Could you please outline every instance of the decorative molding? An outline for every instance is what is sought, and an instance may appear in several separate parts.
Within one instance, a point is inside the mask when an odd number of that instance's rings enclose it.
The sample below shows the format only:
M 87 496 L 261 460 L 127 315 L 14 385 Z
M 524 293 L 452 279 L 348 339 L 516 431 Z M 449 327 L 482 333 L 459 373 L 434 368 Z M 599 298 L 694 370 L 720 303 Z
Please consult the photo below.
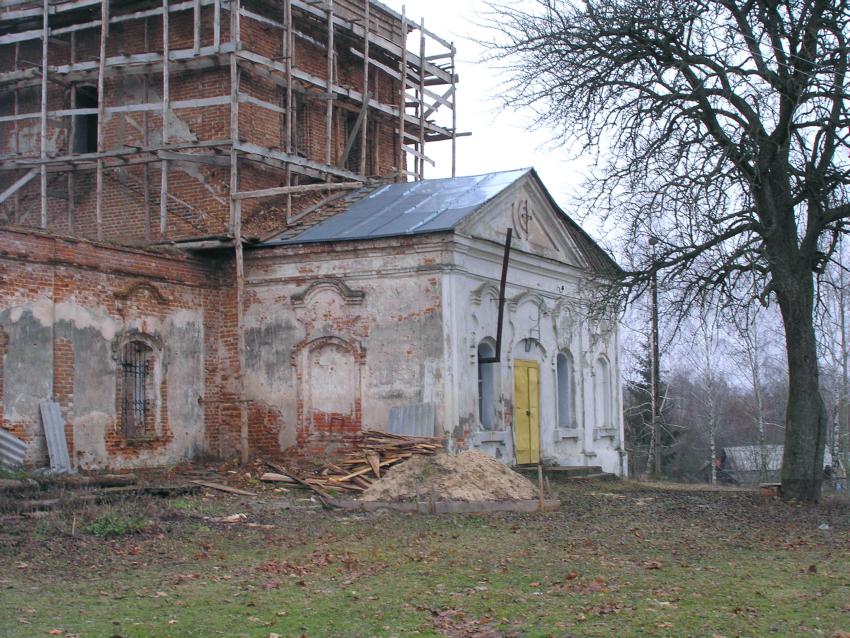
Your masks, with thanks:
M 154 285 L 147 281 L 140 280 L 133 283 L 123 290 L 114 293 L 114 297 L 120 302 L 126 303 L 134 294 L 140 291 L 145 290 L 150 293 L 156 302 L 160 305 L 164 305 L 168 303 L 168 298 Z
M 294 307 L 304 307 L 309 297 L 324 290 L 333 290 L 347 305 L 358 305 L 362 303 L 365 298 L 365 292 L 361 290 L 355 290 L 351 288 L 340 278 L 323 278 L 310 283 L 305 289 L 292 295 L 291 302 Z
M 494 301 L 498 302 L 499 298 L 499 287 L 491 282 L 485 282 L 470 292 L 469 298 L 471 303 L 478 305 L 480 305 L 485 298 L 485 296 L 488 292 L 492 292 Z
M 538 307 L 541 318 L 544 316 L 548 316 L 550 312 L 543 297 L 539 294 L 530 290 L 526 290 L 507 300 L 508 308 L 513 311 L 517 309 L 519 305 L 529 300 L 533 302 Z
M 117 362 L 121 360 L 122 352 L 123 347 L 128 343 L 134 341 L 140 341 L 144 343 L 154 351 L 160 357 L 164 351 L 164 345 L 162 339 L 158 336 L 142 332 L 137 329 L 133 328 L 120 331 L 113 339 L 111 344 L 112 354 L 112 358 Z M 165 362 L 163 360 L 163 368 Z
M 366 361 L 366 350 L 359 341 L 349 341 L 343 338 L 336 336 L 322 336 L 314 338 L 307 338 L 297 343 L 293 348 L 290 357 L 290 362 L 293 367 L 297 367 L 300 356 L 304 352 L 312 352 L 321 348 L 327 345 L 334 345 L 344 350 L 353 354 L 356 363 L 360 365 L 364 365 Z

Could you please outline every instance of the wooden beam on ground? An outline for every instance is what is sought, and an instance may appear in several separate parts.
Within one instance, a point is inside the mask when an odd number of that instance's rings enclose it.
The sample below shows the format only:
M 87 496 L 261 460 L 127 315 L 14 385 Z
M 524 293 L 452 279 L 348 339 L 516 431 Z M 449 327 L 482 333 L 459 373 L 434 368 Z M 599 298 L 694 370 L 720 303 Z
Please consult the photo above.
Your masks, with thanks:
M 256 496 L 256 493 L 222 484 L 218 483 L 197 480 L 193 480 L 191 483 L 214 490 L 237 495 L 250 496 Z
M 363 182 L 344 182 L 342 183 L 326 183 L 303 185 L 275 187 L 271 188 L 249 191 L 238 192 L 234 194 L 233 198 L 239 200 L 250 199 L 256 199 L 283 195 L 298 194 L 310 192 L 319 192 L 339 190 L 353 190 L 363 187 Z

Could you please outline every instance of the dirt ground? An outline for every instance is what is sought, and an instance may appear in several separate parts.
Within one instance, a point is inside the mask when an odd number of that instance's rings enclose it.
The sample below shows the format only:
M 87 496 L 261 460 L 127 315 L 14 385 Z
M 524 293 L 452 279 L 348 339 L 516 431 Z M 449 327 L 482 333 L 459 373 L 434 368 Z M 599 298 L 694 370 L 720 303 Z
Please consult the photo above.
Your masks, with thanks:
M 516 636 L 850 636 L 850 502 L 834 497 L 817 506 L 788 505 L 747 491 L 700 489 L 630 482 L 552 484 L 563 504 L 559 512 L 540 514 L 445 515 L 355 514 L 323 510 L 307 492 L 273 486 L 250 498 L 213 492 L 173 499 L 143 498 L 105 505 L 69 506 L 36 519 L 4 514 L 0 520 L 0 637 L 66 636 L 92 637 L 275 636 L 433 636 L 490 638 Z

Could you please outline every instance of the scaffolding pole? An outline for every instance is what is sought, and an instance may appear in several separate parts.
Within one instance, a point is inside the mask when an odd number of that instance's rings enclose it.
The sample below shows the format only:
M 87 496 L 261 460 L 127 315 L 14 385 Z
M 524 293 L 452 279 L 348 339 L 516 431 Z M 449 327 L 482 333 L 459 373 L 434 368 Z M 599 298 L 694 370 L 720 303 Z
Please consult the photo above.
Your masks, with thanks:
M 396 181 L 401 182 L 405 180 L 405 171 L 404 167 L 406 162 L 404 152 L 405 122 L 407 79 L 407 28 L 406 8 L 402 5 L 401 24 L 401 42 L 400 77 L 399 113 L 397 147 L 397 174 Z
M 167 146 L 169 139 L 169 128 L 168 123 L 170 104 L 170 60 L 169 19 L 168 0 L 162 0 L 162 35 L 163 57 L 162 82 L 162 117 L 161 130 L 162 144 Z M 168 161 L 163 159 L 161 163 L 160 196 L 160 236 L 165 238 L 168 228 Z
M 236 196 L 239 188 L 238 170 L 239 122 L 239 69 L 237 55 L 241 45 L 240 34 L 240 0 L 231 0 L 230 7 L 232 52 L 230 56 L 230 76 L 231 88 L 230 121 L 231 150 L 230 155 L 230 191 L 231 227 L 235 248 L 236 302 L 236 322 L 238 373 L 238 401 L 240 418 L 239 441 L 241 463 L 247 464 L 250 455 L 248 421 L 248 409 L 246 401 L 245 370 L 244 299 L 244 258 L 242 240 L 242 203 Z
M 97 90 L 98 107 L 97 118 L 97 152 L 102 154 L 105 150 L 105 141 L 104 128 L 106 96 L 105 87 L 105 70 L 108 32 L 109 28 L 109 7 L 108 0 L 101 0 L 101 18 L 99 52 Z M 96 235 L 98 239 L 103 239 L 103 220 L 102 207 L 104 163 L 102 158 L 98 158 L 96 168 Z
M 363 58 L 364 56 L 363 73 L 363 87 L 362 89 L 364 97 L 363 110 L 363 119 L 361 124 L 360 137 L 360 147 L 359 170 L 361 175 L 366 175 L 368 115 L 369 77 L 369 56 L 370 10 L 371 0 L 364 0 L 365 9 L 364 24 L 365 32 Z
M 285 90 L 286 111 L 285 116 L 285 146 L 286 152 L 291 154 L 293 150 L 293 116 L 295 112 L 293 105 L 292 72 L 294 57 L 291 0 L 285 0 L 283 21 L 284 31 L 284 49 L 283 53 L 285 62 L 286 85 Z M 288 224 L 292 214 L 292 199 L 291 194 L 286 194 L 286 223 Z M 287 187 L 291 186 L 291 169 L 288 164 L 285 169 L 285 183 Z
M 333 87 L 335 83 L 334 72 L 334 11 L 333 0 L 328 0 L 327 15 L 327 73 L 326 96 L 327 102 L 326 106 L 325 123 L 326 146 L 325 151 L 325 164 L 330 165 L 332 161 L 332 142 L 334 98 Z
M 419 112 L 419 126 L 417 150 L 419 154 L 417 158 L 418 165 L 417 180 L 424 180 L 424 171 L 425 157 L 424 148 L 425 138 L 424 134 L 425 126 L 425 109 L 424 105 L 425 95 L 425 35 L 424 18 L 420 18 L 420 61 L 419 68 L 420 72 L 419 81 L 419 94 L 417 107 Z
M 48 36 L 49 0 L 43 0 L 42 33 L 42 67 L 41 90 L 40 141 L 40 158 L 45 161 L 47 157 L 47 120 L 48 98 L 47 94 L 48 88 Z M 47 185 L 47 164 L 42 164 L 40 171 L 40 209 L 41 213 L 40 224 L 42 228 L 46 228 L 48 224 Z
M 68 230 L 69 234 L 73 235 L 75 231 L 75 191 L 76 187 L 74 171 L 69 171 L 67 177 L 66 183 L 67 189 L 67 216 Z M 76 117 L 71 115 L 69 125 L 69 150 L 73 150 L 73 145 L 76 138 Z M 69 60 L 72 65 L 76 58 L 76 32 L 71 32 L 69 39 Z M 72 84 L 70 88 L 70 102 L 72 107 L 76 107 L 76 85 Z

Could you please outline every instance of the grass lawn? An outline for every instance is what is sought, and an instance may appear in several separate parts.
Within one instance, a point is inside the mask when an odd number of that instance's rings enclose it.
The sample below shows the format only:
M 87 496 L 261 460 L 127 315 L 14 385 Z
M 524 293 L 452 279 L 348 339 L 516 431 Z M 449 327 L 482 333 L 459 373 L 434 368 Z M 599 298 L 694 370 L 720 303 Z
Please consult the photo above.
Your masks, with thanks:
M 72 636 L 88 637 L 296 637 L 435 636 L 468 637 L 529 636 L 850 636 L 850 615 L 850 501 L 831 499 L 817 507 L 786 505 L 750 492 L 697 490 L 627 482 L 555 485 L 562 500 L 561 512 L 545 514 L 454 515 L 359 514 L 327 512 L 301 496 L 244 498 L 223 495 L 167 500 L 152 499 L 77 511 L 65 510 L 37 520 L 5 516 L 0 523 L 0 637 Z M 254 525 L 214 523 L 211 517 L 243 512 Z

